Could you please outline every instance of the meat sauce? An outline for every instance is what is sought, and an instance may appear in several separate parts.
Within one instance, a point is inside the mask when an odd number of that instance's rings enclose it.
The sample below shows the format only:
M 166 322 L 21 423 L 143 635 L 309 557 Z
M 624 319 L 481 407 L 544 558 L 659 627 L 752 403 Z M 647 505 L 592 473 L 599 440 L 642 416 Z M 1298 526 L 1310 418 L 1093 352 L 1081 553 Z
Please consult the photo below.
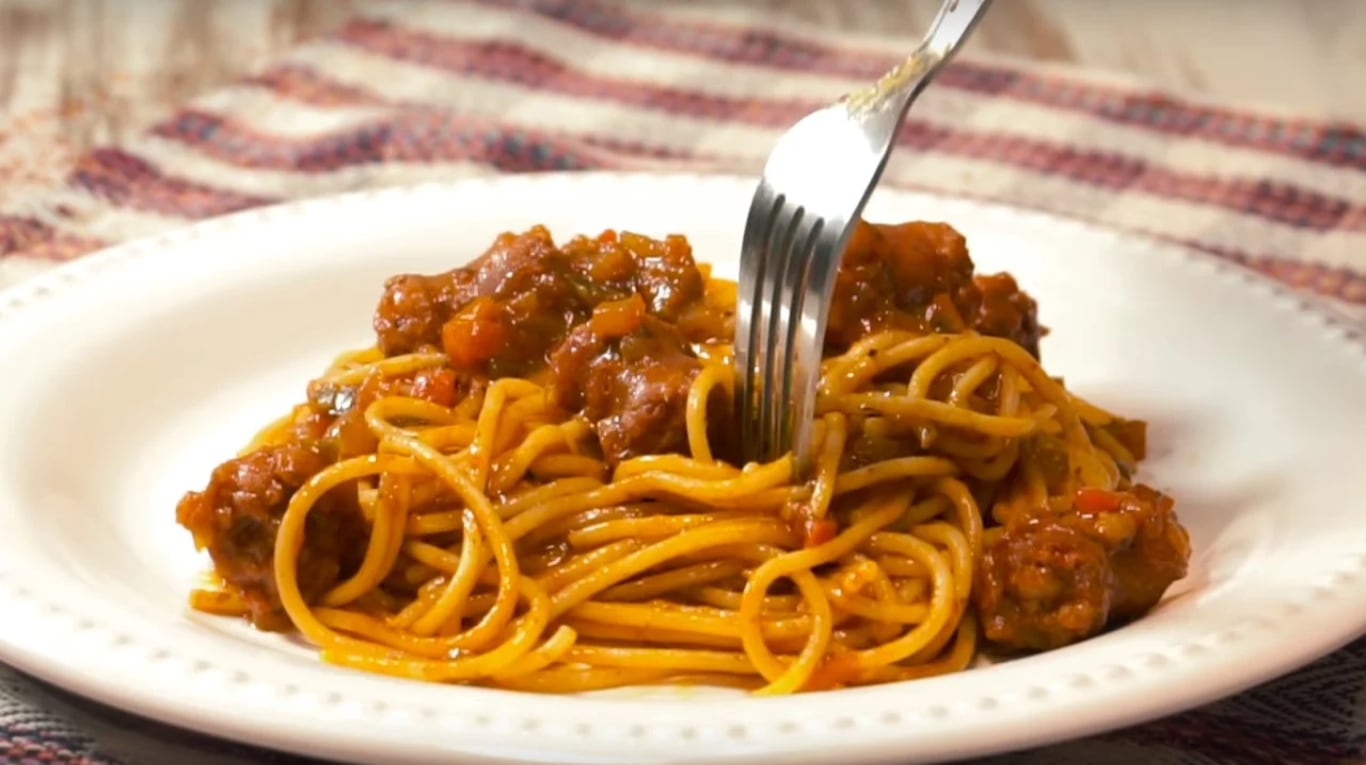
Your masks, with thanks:
M 313 382 L 284 440 L 218 466 L 203 491 L 187 493 L 177 508 L 178 520 L 210 554 L 225 584 L 246 601 L 254 624 L 267 629 L 285 626 L 272 574 L 275 532 L 293 491 L 334 460 L 372 451 L 376 444 L 362 418 L 367 404 L 384 395 L 413 396 L 448 406 L 499 378 L 514 376 L 539 381 L 565 413 L 580 413 L 591 423 L 604 459 L 611 464 L 639 455 L 686 451 L 685 416 L 688 392 L 701 367 L 700 348 L 731 341 L 734 301 L 713 294 L 685 239 L 610 232 L 557 245 L 543 227 L 519 234 L 505 234 L 469 265 L 440 274 L 395 276 L 386 282 L 374 319 L 377 348 L 387 357 L 419 351 L 444 353 L 446 365 L 395 378 L 375 377 L 349 387 Z M 1012 520 L 985 553 L 975 596 L 988 640 L 1010 649 L 1049 648 L 1091 634 L 1112 617 L 1122 618 L 1148 608 L 1183 571 L 1189 544 L 1172 516 L 1170 500 L 1142 487 L 1106 501 L 1078 500 L 1076 512 Z M 1037 357 L 1042 334 L 1035 303 L 1008 274 L 976 275 L 963 236 L 946 224 L 917 222 L 898 225 L 858 224 L 842 261 L 829 314 L 826 352 L 839 353 L 867 334 L 891 328 L 919 332 L 974 332 L 1010 339 Z M 367 532 L 353 492 L 333 491 L 309 515 L 298 575 L 305 598 L 312 600 L 355 570 L 364 554 Z M 711 424 L 719 454 L 725 457 L 727 417 L 718 415 Z M 729 401 L 708 409 L 724 415 Z
M 897 225 L 859 224 L 853 233 L 839 269 L 827 323 L 826 351 L 839 353 L 864 336 L 880 331 L 896 329 L 923 332 L 957 333 L 970 330 L 1012 340 L 1037 357 L 1043 331 L 1037 320 L 1037 305 L 1009 274 L 976 275 L 963 235 L 944 223 L 913 222 Z

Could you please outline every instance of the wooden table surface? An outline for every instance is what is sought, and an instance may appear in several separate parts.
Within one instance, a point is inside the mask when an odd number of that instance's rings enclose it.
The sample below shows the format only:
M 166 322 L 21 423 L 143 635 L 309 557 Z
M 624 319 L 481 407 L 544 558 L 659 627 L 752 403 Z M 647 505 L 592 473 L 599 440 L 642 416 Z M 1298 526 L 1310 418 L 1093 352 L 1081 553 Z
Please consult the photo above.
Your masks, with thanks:
M 76 154 L 93 144 L 116 139 L 165 114 L 191 96 L 238 76 L 289 46 L 338 26 L 364 0 L 0 0 L 0 200 L 60 177 Z M 1366 3 L 1359 0 L 1240 0 L 1233 2 L 1178 0 L 998 0 L 971 43 L 974 49 L 1113 69 L 1147 77 L 1157 84 L 1252 104 L 1263 104 L 1366 123 Z M 919 36 L 940 3 L 932 0 L 692 0 L 706 4 L 758 3 L 781 15 L 849 29 Z M 644 5 L 678 0 L 634 0 Z

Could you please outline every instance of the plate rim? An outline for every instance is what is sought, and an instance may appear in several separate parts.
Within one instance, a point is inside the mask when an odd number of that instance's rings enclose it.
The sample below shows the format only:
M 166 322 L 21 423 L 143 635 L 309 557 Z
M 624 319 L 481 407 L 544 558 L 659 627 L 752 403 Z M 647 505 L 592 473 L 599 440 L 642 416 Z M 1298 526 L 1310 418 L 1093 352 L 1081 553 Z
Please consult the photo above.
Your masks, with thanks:
M 31 306 L 62 298 L 64 289 L 90 281 L 96 275 L 150 258 L 171 257 L 182 247 L 238 226 L 271 225 L 279 219 L 324 215 L 331 208 L 375 204 L 411 196 L 450 194 L 464 186 L 518 186 L 560 183 L 593 184 L 605 189 L 623 183 L 752 185 L 753 179 L 744 176 L 694 173 L 622 173 L 609 171 L 484 176 L 348 192 L 249 209 L 197 222 L 110 247 L 66 263 L 0 291 L 0 330 L 24 332 L 18 321 Z M 271 725 L 269 714 L 243 707 L 230 714 L 197 715 L 174 693 L 149 699 L 147 690 L 90 679 L 75 662 L 55 661 L 40 648 L 8 634 L 0 634 L 0 660 L 68 691 L 173 726 L 306 755 L 351 758 L 392 757 L 396 751 L 373 745 L 385 743 L 383 737 L 349 731 L 320 748 L 309 726 Z M 882 194 L 933 199 L 965 207 L 980 216 L 1004 217 L 1035 226 L 1062 227 L 1133 250 L 1142 250 L 1185 268 L 1195 267 L 1262 299 L 1273 299 L 1314 320 L 1314 331 L 1346 352 L 1355 353 L 1366 371 L 1366 330 L 1328 305 L 1261 274 L 1196 249 L 1140 233 L 1109 228 L 1052 213 L 963 196 L 918 190 L 886 189 Z M 1310 648 L 1283 652 L 1280 662 L 1261 662 L 1256 672 L 1240 674 L 1175 694 L 1164 690 L 1167 701 L 1118 714 L 1079 715 L 1062 725 L 1018 727 L 995 743 L 965 741 L 930 756 L 967 756 L 1064 740 L 1179 712 L 1251 687 L 1328 654 L 1366 633 L 1366 612 L 1328 639 L 1308 640 Z M 33 599 L 34 593 L 0 561 L 0 608 Z M 887 736 L 840 744 L 841 759 L 873 761 L 886 754 Z M 752 741 L 737 741 L 735 746 L 751 750 L 736 760 L 759 762 L 778 753 L 795 762 L 818 762 L 811 753 L 759 746 Z M 403 761 L 421 762 L 430 757 L 468 757 L 480 761 L 494 755 L 493 749 L 437 747 L 409 753 Z M 838 718 L 826 729 L 808 729 L 798 738 L 805 744 L 842 731 L 844 718 Z M 626 761 L 607 756 L 605 747 L 633 744 L 630 737 L 604 738 L 592 752 L 601 761 Z M 901 724 L 884 714 L 877 722 L 856 729 Z M 1351 554 L 1366 569 L 1366 549 Z M 1359 583 L 1357 597 L 1366 605 L 1366 583 Z M 488 760 L 493 761 L 539 761 L 527 759 Z M 558 733 L 574 737 L 574 730 Z

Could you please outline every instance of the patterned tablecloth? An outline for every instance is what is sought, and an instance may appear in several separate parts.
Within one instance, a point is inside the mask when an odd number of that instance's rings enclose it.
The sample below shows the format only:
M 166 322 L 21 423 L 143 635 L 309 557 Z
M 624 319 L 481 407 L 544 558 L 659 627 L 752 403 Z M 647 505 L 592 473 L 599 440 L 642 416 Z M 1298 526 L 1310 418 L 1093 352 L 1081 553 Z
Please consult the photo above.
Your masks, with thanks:
M 911 45 L 907 40 L 843 36 L 773 22 L 744 9 L 658 11 L 591 0 L 474 1 L 373 6 L 332 36 L 298 49 L 243 81 L 198 99 L 131 142 L 90 151 L 61 186 L 0 197 L 0 286 L 110 243 L 246 207 L 347 190 L 490 173 L 591 169 L 755 172 L 778 134 L 799 116 L 880 73 Z M 888 184 L 1013 203 L 1185 244 L 1285 281 L 1353 320 L 1366 319 L 1366 133 L 1361 126 L 1224 106 L 1155 90 L 1114 75 L 975 57 L 968 53 L 951 66 L 912 111 L 884 180 Z M 1366 761 L 1366 641 L 1359 641 L 1303 670 L 1229 700 L 1128 730 L 991 760 L 998 763 L 1317 763 Z M 0 665 L 0 761 L 7 763 L 301 762 L 176 731 L 80 700 Z

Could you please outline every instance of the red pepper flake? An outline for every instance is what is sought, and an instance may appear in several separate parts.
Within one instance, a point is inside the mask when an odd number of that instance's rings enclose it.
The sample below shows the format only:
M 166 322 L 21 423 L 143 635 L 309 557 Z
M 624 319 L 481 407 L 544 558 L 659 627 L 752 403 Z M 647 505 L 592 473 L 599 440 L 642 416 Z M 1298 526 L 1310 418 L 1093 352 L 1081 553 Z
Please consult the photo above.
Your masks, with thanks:
M 803 523 L 804 547 L 809 548 L 816 547 L 829 541 L 836 536 L 837 526 L 833 520 L 823 519 L 807 518 Z
M 1078 490 L 1075 496 L 1075 506 L 1079 512 L 1090 515 L 1114 512 L 1120 508 L 1120 499 L 1118 495 L 1107 490 L 1091 487 L 1085 487 Z

